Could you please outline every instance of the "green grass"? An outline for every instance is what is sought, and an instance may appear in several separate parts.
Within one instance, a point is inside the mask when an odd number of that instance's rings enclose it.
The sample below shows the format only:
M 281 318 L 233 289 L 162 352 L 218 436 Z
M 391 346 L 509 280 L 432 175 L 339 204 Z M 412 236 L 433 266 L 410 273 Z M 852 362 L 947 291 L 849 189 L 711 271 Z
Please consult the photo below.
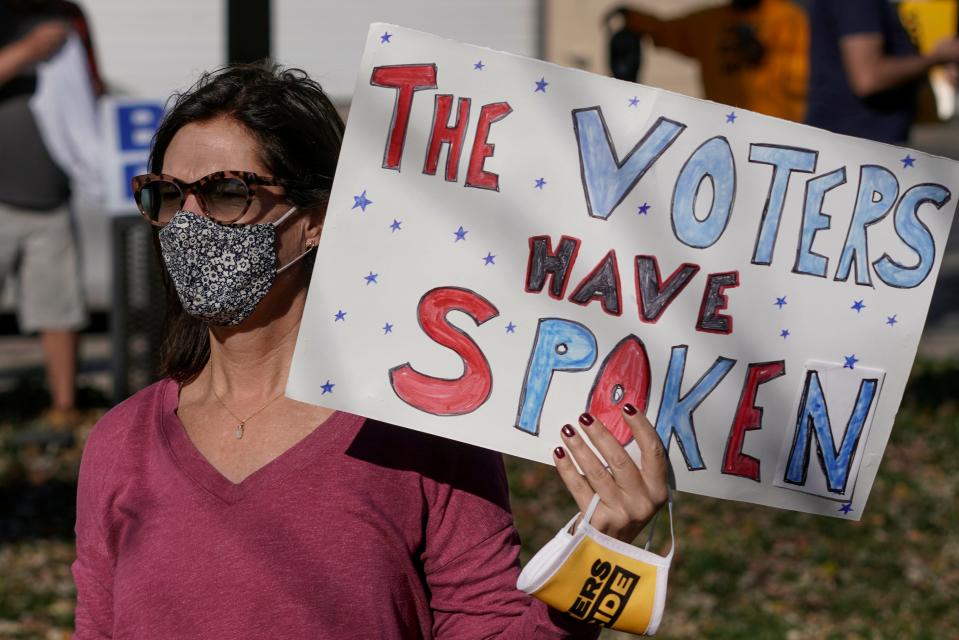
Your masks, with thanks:
M 940 363 L 920 363 L 915 370 L 861 523 L 681 494 L 674 505 L 679 545 L 671 574 L 666 613 L 658 635 L 663 638 L 760 639 L 953 638 L 959 628 L 959 451 L 959 366 Z M 0 638 L 67 638 L 72 625 L 73 585 L 68 571 L 74 555 L 68 527 L 58 523 L 51 533 L 39 526 L 37 534 L 0 545 Z M 577 510 L 551 467 L 508 457 L 514 512 L 524 543 L 524 561 L 554 534 Z M 28 491 L 62 502 L 76 471 L 79 449 L 50 452 L 14 450 L 2 444 L 22 418 L 0 413 L 0 498 Z M 619 634 L 606 632 L 604 639 L 620 638 Z M 90 411 L 91 424 L 98 413 Z

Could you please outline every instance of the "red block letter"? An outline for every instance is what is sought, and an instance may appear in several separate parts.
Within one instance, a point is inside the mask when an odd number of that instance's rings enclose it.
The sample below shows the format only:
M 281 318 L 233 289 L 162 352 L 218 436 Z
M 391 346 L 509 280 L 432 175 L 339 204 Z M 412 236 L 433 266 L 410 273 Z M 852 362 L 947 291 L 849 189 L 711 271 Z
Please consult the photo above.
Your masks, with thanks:
M 453 96 L 448 94 L 435 96 L 434 114 L 432 130 L 427 149 L 427 154 L 424 166 L 424 173 L 435 176 L 437 168 L 441 146 L 445 143 L 449 145 L 447 156 L 445 179 L 450 182 L 456 182 L 458 174 L 458 163 L 460 158 L 462 146 L 469 118 L 471 100 L 467 98 L 460 98 L 458 102 L 458 110 L 456 120 L 452 127 L 448 125 Z
M 475 342 L 464 332 L 447 322 L 446 317 L 450 311 L 461 311 L 472 317 L 478 326 L 498 315 L 498 311 L 489 301 L 475 293 L 465 289 L 448 287 L 434 289 L 423 295 L 418 306 L 418 321 L 424 332 L 435 342 L 456 352 L 463 361 L 464 372 L 459 378 L 451 379 L 438 378 L 419 373 L 408 363 L 392 368 L 389 373 L 392 387 L 399 398 L 419 410 L 436 415 L 446 416 L 470 413 L 480 407 L 489 397 L 492 386 L 492 375 L 487 359 Z
M 760 482 L 760 462 L 754 457 L 741 453 L 746 431 L 760 429 L 763 410 L 755 405 L 757 390 L 759 385 L 785 374 L 784 361 L 749 364 L 741 398 L 731 428 L 725 451 L 722 473 L 741 476 Z
M 407 131 L 414 92 L 423 89 L 436 89 L 436 64 L 426 64 L 424 65 L 411 65 L 381 66 L 373 69 L 370 85 L 397 89 L 389 135 L 384 155 L 383 168 L 400 171 L 400 164 Z
M 634 406 L 640 411 L 645 412 L 648 402 L 650 387 L 650 369 L 647 354 L 642 341 L 634 335 L 628 335 L 616 345 L 601 365 L 588 400 L 587 412 L 599 419 L 613 435 L 622 446 L 628 443 L 634 436 L 623 418 L 620 409 L 626 401 Z
M 484 105 L 481 109 L 468 168 L 465 186 L 481 188 L 498 191 L 498 175 L 483 169 L 486 158 L 493 155 L 495 145 L 487 143 L 490 125 L 504 118 L 513 110 L 506 101 Z

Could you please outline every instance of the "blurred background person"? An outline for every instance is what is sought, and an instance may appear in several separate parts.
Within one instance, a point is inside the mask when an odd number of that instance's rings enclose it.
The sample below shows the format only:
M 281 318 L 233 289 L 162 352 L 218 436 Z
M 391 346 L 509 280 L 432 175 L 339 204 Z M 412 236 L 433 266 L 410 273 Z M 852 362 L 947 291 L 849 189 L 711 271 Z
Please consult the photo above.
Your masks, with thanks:
M 648 36 L 656 46 L 671 49 L 700 63 L 704 94 L 707 99 L 794 121 L 801 121 L 803 117 L 807 85 L 808 26 L 804 10 L 788 0 L 734 0 L 728 4 L 702 9 L 674 19 L 662 19 L 640 10 L 628 7 L 618 7 L 608 14 L 606 20 L 612 30 L 620 26 L 628 32 Z
M 76 422 L 75 387 L 79 331 L 86 321 L 76 239 L 70 212 L 71 178 L 85 189 L 97 181 L 95 133 L 88 123 L 96 121 L 92 95 L 103 90 L 94 62 L 88 29 L 79 7 L 69 2 L 37 0 L 3 0 L 0 4 L 0 147 L 5 151 L 0 156 L 0 285 L 11 276 L 16 282 L 19 328 L 22 333 L 40 333 L 52 406 L 41 419 L 47 426 L 66 428 Z
M 811 31 L 809 104 L 806 119 L 808 124 L 839 133 L 895 144 L 905 144 L 917 112 L 919 90 L 931 69 L 937 65 L 955 66 L 959 61 L 959 38 L 942 39 L 928 55 L 920 55 L 902 24 L 896 3 L 885 0 L 812 0 L 809 6 Z

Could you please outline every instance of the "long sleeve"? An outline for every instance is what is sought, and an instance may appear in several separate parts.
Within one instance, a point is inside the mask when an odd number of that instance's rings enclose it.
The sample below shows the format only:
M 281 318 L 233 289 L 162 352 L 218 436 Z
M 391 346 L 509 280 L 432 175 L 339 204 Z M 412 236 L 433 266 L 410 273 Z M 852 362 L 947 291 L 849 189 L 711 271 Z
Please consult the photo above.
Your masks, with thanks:
M 515 588 L 519 572 L 519 540 L 509 508 L 508 488 L 501 455 L 464 445 L 445 444 L 435 459 L 446 461 L 445 468 L 436 480 L 426 479 L 424 489 L 430 506 L 423 560 L 434 618 L 434 636 L 439 640 L 466 638 L 520 638 L 524 639 L 595 638 L 599 631 L 596 627 L 578 622 L 550 608 Z
M 76 533 L 76 559 L 72 566 L 72 571 L 77 590 L 77 600 L 75 614 L 75 640 L 87 640 L 113 638 L 113 565 L 108 552 L 101 519 L 104 514 L 100 488 L 112 464 L 102 455 L 103 449 L 97 445 L 96 430 L 87 445 L 81 463 L 78 483 Z

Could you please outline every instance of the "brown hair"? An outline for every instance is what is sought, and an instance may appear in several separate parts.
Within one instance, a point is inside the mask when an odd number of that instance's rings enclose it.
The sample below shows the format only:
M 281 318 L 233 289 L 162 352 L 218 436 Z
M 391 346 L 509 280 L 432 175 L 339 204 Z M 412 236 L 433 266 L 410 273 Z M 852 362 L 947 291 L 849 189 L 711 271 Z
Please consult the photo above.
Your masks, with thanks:
M 165 152 L 178 130 L 187 124 L 228 116 L 244 126 L 258 142 L 261 161 L 284 188 L 287 200 L 301 209 L 325 204 L 328 200 L 344 130 L 344 123 L 322 88 L 303 71 L 265 63 L 228 65 L 204 74 L 189 90 L 176 96 L 155 135 L 149 164 L 152 172 L 161 173 Z M 210 352 L 208 326 L 185 312 L 161 258 L 161 266 L 167 297 L 166 331 L 161 348 L 160 375 L 184 382 L 194 379 L 206 364 Z

